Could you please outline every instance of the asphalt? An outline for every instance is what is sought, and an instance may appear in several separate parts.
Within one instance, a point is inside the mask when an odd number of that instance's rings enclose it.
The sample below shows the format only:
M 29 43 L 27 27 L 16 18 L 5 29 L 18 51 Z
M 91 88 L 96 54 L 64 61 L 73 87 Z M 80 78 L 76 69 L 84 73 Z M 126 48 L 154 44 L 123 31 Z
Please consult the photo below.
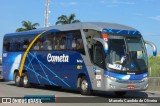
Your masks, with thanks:
M 51 87 L 37 86 L 29 88 L 19 87 L 17 87 L 15 86 L 13 81 L 9 81 L 11 82 L 0 82 L 0 97 L 23 97 L 26 95 L 53 95 L 59 98 L 64 97 L 65 97 L 71 102 L 73 101 L 73 103 L 53 103 L 37 104 L 0 104 L 0 106 L 17 106 L 21 105 L 25 106 L 45 106 L 43 105 L 52 106 L 56 105 L 59 106 L 83 106 L 81 105 L 86 106 L 118 106 L 116 105 L 123 106 L 137 106 L 141 105 L 146 106 L 159 106 L 159 103 L 97 103 L 95 102 L 102 99 L 104 100 L 110 98 L 118 99 L 114 94 L 113 92 L 94 92 L 93 95 L 89 96 L 85 96 L 81 95 L 78 91 L 69 90 L 61 89 L 55 87 Z M 132 99 L 133 98 L 141 98 L 156 97 L 160 97 L 160 92 L 146 91 L 148 92 L 128 92 L 125 96 L 124 98 Z M 89 100 L 96 103 L 90 103 L 92 102 L 87 103 L 82 102 L 84 101 L 88 99 L 88 98 L 92 98 Z M 82 103 L 81 101 L 80 103 L 75 103 L 76 98 L 81 99 Z M 91 99 L 92 99 L 94 100 L 92 101 Z

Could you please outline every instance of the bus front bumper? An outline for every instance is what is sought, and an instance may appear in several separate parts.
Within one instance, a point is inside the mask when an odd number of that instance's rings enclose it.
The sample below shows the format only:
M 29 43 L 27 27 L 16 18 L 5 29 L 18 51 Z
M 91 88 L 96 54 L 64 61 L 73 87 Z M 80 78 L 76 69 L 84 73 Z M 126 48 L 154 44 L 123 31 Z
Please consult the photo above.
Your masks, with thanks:
M 138 81 L 140 80 L 118 80 L 115 78 L 110 78 L 107 76 L 105 76 L 105 84 L 106 82 L 105 87 L 105 89 L 108 91 L 142 91 L 147 90 L 148 86 L 148 78 L 146 78 L 142 80 Z

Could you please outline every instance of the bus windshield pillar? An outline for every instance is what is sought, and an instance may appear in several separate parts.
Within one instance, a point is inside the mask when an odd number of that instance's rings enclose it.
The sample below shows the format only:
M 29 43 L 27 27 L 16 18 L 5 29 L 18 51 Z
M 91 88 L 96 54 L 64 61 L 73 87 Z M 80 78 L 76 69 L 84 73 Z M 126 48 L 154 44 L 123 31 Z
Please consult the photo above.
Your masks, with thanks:
M 99 41 L 101 44 L 102 42 L 102 44 L 104 48 L 104 51 L 107 55 L 108 53 L 108 44 L 104 39 L 100 38 L 93 38 L 95 41 Z

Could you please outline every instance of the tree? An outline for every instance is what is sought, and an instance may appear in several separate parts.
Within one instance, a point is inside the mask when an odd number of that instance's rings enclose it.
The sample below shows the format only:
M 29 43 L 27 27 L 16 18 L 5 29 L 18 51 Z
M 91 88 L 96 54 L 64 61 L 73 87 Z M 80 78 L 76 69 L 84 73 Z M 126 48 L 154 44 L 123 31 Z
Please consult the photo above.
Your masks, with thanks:
M 18 28 L 17 27 L 16 32 L 28 31 L 29 30 L 36 29 L 36 26 L 39 26 L 39 23 L 36 23 L 32 24 L 32 22 L 28 21 L 22 21 L 22 27 L 20 28 Z
M 61 24 L 67 24 L 76 23 L 80 22 L 80 21 L 76 19 L 75 21 L 75 16 L 76 18 L 75 14 L 71 14 L 68 18 L 66 15 L 62 15 L 59 17 L 58 18 L 58 22 L 57 20 L 56 25 Z

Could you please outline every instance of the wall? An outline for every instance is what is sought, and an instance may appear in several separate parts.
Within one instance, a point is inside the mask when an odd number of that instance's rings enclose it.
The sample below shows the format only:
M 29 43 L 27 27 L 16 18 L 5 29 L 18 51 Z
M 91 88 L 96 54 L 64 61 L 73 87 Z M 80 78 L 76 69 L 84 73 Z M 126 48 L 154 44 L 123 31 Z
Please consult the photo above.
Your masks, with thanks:
M 160 77 L 150 77 L 149 80 L 149 84 L 148 91 L 160 91 Z

